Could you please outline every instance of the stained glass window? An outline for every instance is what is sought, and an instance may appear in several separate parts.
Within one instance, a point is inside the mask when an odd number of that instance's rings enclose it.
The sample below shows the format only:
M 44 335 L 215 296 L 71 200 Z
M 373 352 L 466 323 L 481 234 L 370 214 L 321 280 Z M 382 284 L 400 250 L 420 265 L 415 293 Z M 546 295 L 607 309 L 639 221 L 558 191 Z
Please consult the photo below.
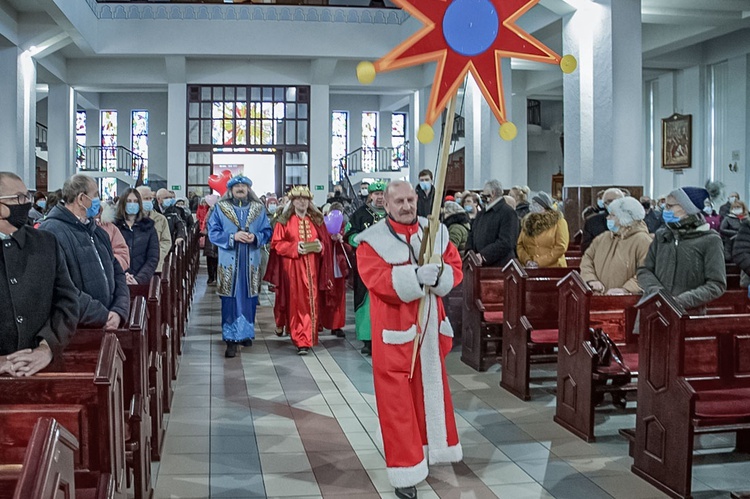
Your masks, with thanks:
M 406 114 L 402 113 L 393 113 L 391 118 L 392 136 L 392 146 L 393 150 L 392 155 L 392 169 L 400 169 L 405 167 L 405 161 L 406 153 L 405 149 L 406 135 Z
M 342 177 L 341 166 L 345 166 L 346 157 L 348 153 L 348 113 L 344 111 L 334 111 L 332 114 L 332 140 L 332 179 L 334 183 L 338 182 Z
M 115 172 L 117 168 L 117 111 L 101 111 L 101 154 L 100 163 L 103 171 L 108 171 Z M 116 179 L 111 178 L 107 179 L 102 179 L 100 194 L 103 199 L 112 199 L 117 195 L 116 186 Z
M 142 110 L 133 110 L 131 116 L 132 118 L 131 123 L 132 131 L 131 129 L 132 152 L 141 158 L 134 158 L 134 164 L 137 160 L 139 164 L 135 164 L 136 173 L 140 167 L 143 169 L 142 179 L 147 182 L 148 176 L 148 129 L 149 115 L 148 111 Z
M 77 170 L 82 170 L 86 168 L 86 111 L 76 111 L 76 118 L 75 128 L 76 140 L 76 166 Z
M 362 167 L 364 172 L 372 172 L 376 170 L 377 140 L 377 133 L 378 113 L 371 111 L 364 111 L 362 115 Z

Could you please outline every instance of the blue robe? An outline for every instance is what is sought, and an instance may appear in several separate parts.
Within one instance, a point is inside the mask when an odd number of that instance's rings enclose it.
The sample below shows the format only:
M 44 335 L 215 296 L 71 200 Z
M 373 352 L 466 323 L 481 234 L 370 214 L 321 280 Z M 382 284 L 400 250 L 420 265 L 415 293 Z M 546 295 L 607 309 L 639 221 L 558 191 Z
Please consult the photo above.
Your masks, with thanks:
M 260 250 L 263 245 L 267 244 L 273 234 L 263 205 L 254 201 L 241 206 L 232 200 L 223 200 L 216 204 L 209 217 L 208 224 L 208 234 L 210 242 L 218 247 L 219 255 L 217 278 L 217 293 L 221 296 L 222 306 L 222 332 L 223 340 L 229 342 L 240 342 L 255 338 L 254 322 L 262 275 L 260 274 L 261 258 Z M 239 243 L 234 240 L 234 234 L 241 230 L 254 234 L 256 240 L 251 244 Z

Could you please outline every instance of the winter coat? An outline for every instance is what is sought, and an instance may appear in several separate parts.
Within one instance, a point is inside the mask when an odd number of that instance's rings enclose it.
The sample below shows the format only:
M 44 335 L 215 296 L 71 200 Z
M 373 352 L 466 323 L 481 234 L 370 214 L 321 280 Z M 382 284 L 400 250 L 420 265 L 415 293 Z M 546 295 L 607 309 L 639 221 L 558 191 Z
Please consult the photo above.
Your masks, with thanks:
M 627 227 L 622 227 L 615 233 L 608 231 L 596 237 L 581 259 L 580 268 L 581 277 L 587 282 L 598 281 L 604 285 L 606 291 L 616 288 L 623 288 L 633 295 L 642 293 L 636 277 L 637 270 L 644 262 L 650 246 L 653 240 L 644 221 L 638 221 Z
M 166 209 L 162 209 L 157 202 L 154 206 L 154 210 L 166 218 L 172 241 L 173 243 L 177 238 L 186 239 L 187 235 L 187 231 L 186 226 L 181 214 L 176 206 L 172 206 Z
M 723 241 L 724 253 L 726 261 L 731 261 L 732 253 L 732 249 L 734 242 L 734 238 L 738 233 L 742 220 L 735 215 L 731 213 L 722 220 L 719 232 Z
M 444 219 L 444 224 L 448 229 L 450 240 L 456 247 L 462 257 L 465 253 L 471 227 L 468 215 L 465 213 L 457 213 Z
M 153 220 L 155 229 L 159 240 L 159 261 L 155 272 L 160 273 L 162 269 L 163 263 L 172 246 L 172 239 L 169 227 L 169 221 L 161 214 L 153 210 L 149 212 L 145 212 L 145 216 Z
M 435 193 L 435 188 L 433 185 L 430 189 L 429 194 L 424 191 L 419 184 L 415 189 L 417 196 L 417 215 L 423 217 L 427 217 L 431 215 L 433 202 Z
M 154 222 L 149 218 L 144 217 L 139 220 L 135 221 L 132 227 L 129 227 L 126 221 L 122 219 L 116 221 L 116 225 L 119 229 L 129 249 L 130 257 L 130 265 L 126 272 L 132 275 L 139 284 L 145 284 L 149 282 L 155 273 L 159 260 L 160 252 L 158 236 L 156 231 Z
M 607 231 L 608 230 L 606 220 L 609 213 L 605 210 L 604 210 L 586 219 L 583 229 L 581 243 L 581 251 L 585 252 L 594 239 L 599 235 Z
M 741 285 L 745 286 L 747 283 L 747 276 L 750 275 L 750 218 L 745 218 L 740 225 L 739 230 L 735 238 L 732 251 L 732 261 L 739 266 L 744 275 L 742 276 Z
M 0 241 L 0 303 L 4 304 L 0 311 L 0 355 L 7 355 L 26 348 L 36 348 L 45 339 L 55 356 L 59 355 L 76 328 L 79 316 L 78 291 L 71 281 L 66 264 L 65 256 L 58 242 L 52 234 L 29 227 L 22 227 L 5 240 Z
M 529 213 L 521 222 L 521 233 L 518 240 L 516 249 L 519 261 L 524 264 L 530 261 L 534 261 L 541 267 L 566 267 L 565 253 L 568 247 L 569 239 L 569 232 L 567 223 L 560 212 L 553 210 L 546 210 L 541 213 Z
M 690 227 L 678 230 L 667 226 L 656 233 L 643 265 L 637 272 L 638 283 L 646 295 L 664 289 L 675 297 L 677 303 L 685 309 L 700 307 L 721 296 L 726 289 L 726 269 L 722 249 L 721 239 L 718 234 L 710 229 L 708 224 L 697 222 Z
M 648 229 L 649 233 L 653 234 L 660 228 L 664 225 L 663 219 L 661 213 L 652 209 L 647 212 L 645 216 L 644 221 Z
M 486 266 L 503 267 L 515 256 L 516 247 L 519 231 L 519 221 L 515 211 L 501 198 L 495 204 L 491 204 L 487 209 L 480 212 L 474 220 L 470 233 L 467 247 L 478 253 L 484 258 Z
M 130 252 L 128 246 L 118 228 L 112 222 L 102 222 L 101 220 L 96 223 L 106 232 L 109 237 L 111 246 L 115 257 L 123 270 L 130 268 Z
M 719 232 L 720 230 L 722 219 L 720 215 L 719 216 L 714 210 L 711 215 L 707 215 L 704 211 L 704 217 L 706 221 L 709 225 L 712 230 Z
M 114 256 L 107 233 L 91 219 L 85 225 L 76 216 L 65 207 L 58 205 L 53 208 L 40 226 L 40 230 L 45 230 L 54 234 L 64 252 L 69 273 L 74 284 L 80 292 L 79 300 L 80 314 L 79 324 L 83 326 L 102 327 L 106 322 L 110 311 L 117 313 L 124 321 L 129 317 L 130 295 L 123 270 Z

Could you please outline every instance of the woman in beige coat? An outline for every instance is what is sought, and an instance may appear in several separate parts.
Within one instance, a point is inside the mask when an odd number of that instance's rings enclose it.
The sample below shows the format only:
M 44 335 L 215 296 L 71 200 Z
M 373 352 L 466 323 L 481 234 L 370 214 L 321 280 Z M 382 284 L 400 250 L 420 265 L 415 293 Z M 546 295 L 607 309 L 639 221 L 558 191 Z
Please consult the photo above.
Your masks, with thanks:
M 517 256 L 521 263 L 528 267 L 534 268 L 541 267 L 566 267 L 565 254 L 568 248 L 569 238 L 568 226 L 562 215 L 556 208 L 556 204 L 549 195 L 541 191 L 531 199 L 530 213 L 521 220 L 521 231 L 517 244 Z
M 607 218 L 608 230 L 595 238 L 583 256 L 580 264 L 581 276 L 595 293 L 612 295 L 633 294 L 643 294 L 636 277 L 637 269 L 643 264 L 653 239 L 644 221 L 645 212 L 641 204 L 633 197 L 624 197 L 611 202 L 608 208 L 609 214 Z

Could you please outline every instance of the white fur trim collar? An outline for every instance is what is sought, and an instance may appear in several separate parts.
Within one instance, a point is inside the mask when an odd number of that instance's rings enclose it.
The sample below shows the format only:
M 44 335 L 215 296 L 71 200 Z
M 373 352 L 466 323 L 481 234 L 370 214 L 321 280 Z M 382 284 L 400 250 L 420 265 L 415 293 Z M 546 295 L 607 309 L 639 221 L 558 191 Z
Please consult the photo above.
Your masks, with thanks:
M 357 235 L 356 240 L 358 244 L 364 242 L 370 245 L 380 257 L 384 259 L 388 264 L 395 265 L 413 262 L 408 248 L 405 244 L 405 236 L 399 235 L 400 242 L 394 238 L 387 226 L 384 219 Z M 440 229 L 437 235 L 434 255 L 442 255 L 450 242 L 448 231 L 444 225 L 440 224 Z M 428 223 L 426 218 L 420 217 L 419 221 L 420 229 L 409 241 L 415 255 L 419 256 L 419 252 L 423 233 L 422 229 Z

